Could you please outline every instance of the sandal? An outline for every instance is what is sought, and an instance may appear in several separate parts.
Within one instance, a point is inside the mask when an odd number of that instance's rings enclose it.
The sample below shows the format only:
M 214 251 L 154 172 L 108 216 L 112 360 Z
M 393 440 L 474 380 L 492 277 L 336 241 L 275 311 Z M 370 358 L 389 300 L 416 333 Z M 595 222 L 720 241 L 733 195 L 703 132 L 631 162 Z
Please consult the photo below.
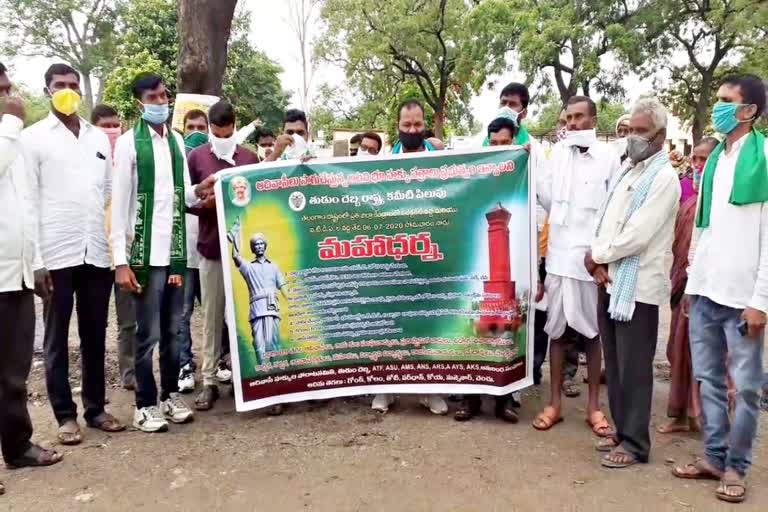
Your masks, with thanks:
M 57 439 L 63 445 L 71 446 L 80 444 L 83 440 L 83 436 L 79 426 L 76 420 L 67 420 L 58 428 Z
M 717 471 L 710 467 L 707 463 L 700 459 L 697 459 L 693 462 L 683 466 L 673 467 L 672 472 L 673 476 L 681 479 L 702 480 L 720 480 L 722 477 L 722 473 Z
M 590 414 L 585 421 L 590 427 L 596 436 L 605 438 L 615 436 L 615 432 L 608 421 L 606 417 L 602 412 L 598 410 Z
M 715 493 L 718 499 L 731 503 L 740 503 L 745 501 L 747 489 L 744 480 L 740 478 L 724 478 L 721 481 Z M 738 494 L 734 495 L 727 492 L 732 488 L 736 488 L 742 491 Z
M 638 463 L 639 461 L 635 455 L 628 453 L 619 446 L 602 458 L 601 463 L 603 467 L 614 469 L 621 469 L 626 468 Z M 617 457 L 621 458 L 623 460 L 616 460 Z
M 105 411 L 94 418 L 86 422 L 88 427 L 101 430 L 110 433 L 119 432 L 125 430 L 126 426 L 120 422 L 113 416 Z
M 206 411 L 212 409 L 219 396 L 219 391 L 218 386 L 210 385 L 206 385 L 195 400 L 195 410 Z
M 519 422 L 519 417 L 517 412 L 515 409 L 516 401 L 511 397 L 503 396 L 501 397 L 497 397 L 496 401 L 495 412 L 496 417 L 510 423 L 515 424 Z
M 563 419 L 552 406 L 547 406 L 537 416 L 532 424 L 534 428 L 541 431 L 545 431 L 551 429 L 555 425 L 563 421 Z
M 470 396 L 461 401 L 458 409 L 453 416 L 456 421 L 468 421 L 481 412 L 482 401 L 479 396 Z
M 36 445 L 32 445 L 23 455 L 9 462 L 5 462 L 8 469 L 17 469 L 27 467 L 41 467 L 54 465 L 63 459 L 63 455 L 55 451 L 44 449 Z
M 619 446 L 618 441 L 613 437 L 607 437 L 599 439 L 595 446 L 596 451 L 603 453 L 608 453 L 612 451 Z
M 563 382 L 562 389 L 565 396 L 570 398 L 574 398 L 580 396 L 581 390 L 578 384 L 571 380 L 567 380 Z

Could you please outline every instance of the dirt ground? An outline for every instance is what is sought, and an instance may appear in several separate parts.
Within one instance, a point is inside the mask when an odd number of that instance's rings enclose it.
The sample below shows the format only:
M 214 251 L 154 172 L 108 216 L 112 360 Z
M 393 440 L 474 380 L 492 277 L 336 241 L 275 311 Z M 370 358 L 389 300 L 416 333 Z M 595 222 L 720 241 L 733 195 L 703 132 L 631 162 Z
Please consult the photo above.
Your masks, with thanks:
M 274 511 L 530 511 L 720 511 L 732 507 L 714 500 L 714 484 L 673 480 L 669 467 L 700 452 L 702 443 L 693 435 L 655 436 L 651 463 L 623 470 L 602 469 L 593 446 L 595 440 L 585 425 L 584 398 L 567 399 L 566 422 L 543 434 L 529 426 L 548 392 L 533 388 L 524 393 L 520 425 L 508 425 L 488 416 L 463 424 L 422 411 L 411 397 L 404 397 L 388 415 L 380 416 L 369 409 L 369 398 L 362 397 L 315 406 L 294 406 L 282 417 L 270 417 L 260 413 L 235 414 L 233 400 L 227 396 L 210 413 L 199 413 L 192 424 L 172 427 L 168 433 L 150 435 L 134 431 L 113 435 L 87 429 L 85 443 L 75 448 L 58 447 L 65 455 L 65 461 L 51 468 L 0 472 L 8 493 L 0 499 L 0 510 L 15 511 Z M 55 422 L 45 395 L 42 362 L 36 361 L 30 381 L 30 409 L 38 440 L 50 447 L 55 437 Z M 739 506 L 739 510 L 764 510 L 768 500 L 768 450 L 763 440 L 768 415 L 762 415 L 748 502 Z M 115 330 L 112 326 L 109 333 L 110 410 L 127 423 L 132 419 L 133 394 L 116 388 Z M 667 325 L 662 325 L 658 354 L 653 427 L 663 421 L 668 389 L 663 362 Z M 194 318 L 195 342 L 201 335 L 200 319 Z M 73 386 L 78 386 L 77 361 L 73 359 Z M 73 322 L 71 345 L 78 346 Z

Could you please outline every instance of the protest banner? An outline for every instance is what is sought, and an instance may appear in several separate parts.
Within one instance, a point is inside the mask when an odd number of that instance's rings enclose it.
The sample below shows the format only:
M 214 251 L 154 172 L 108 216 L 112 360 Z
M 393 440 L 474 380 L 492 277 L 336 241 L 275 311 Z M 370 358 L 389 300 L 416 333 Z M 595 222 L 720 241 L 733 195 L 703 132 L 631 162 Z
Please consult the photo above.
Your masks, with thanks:
M 472 152 L 441 151 L 370 159 L 346 158 L 304 163 L 292 161 L 235 168 L 219 177 L 216 192 L 237 411 L 255 409 L 279 403 L 373 393 L 508 393 L 532 384 L 532 320 L 527 313 L 535 276 L 535 203 L 529 182 L 528 155 L 523 149 L 488 149 Z
M 189 111 L 194 110 L 201 110 L 207 114 L 211 106 L 219 101 L 219 97 L 210 95 L 195 94 L 187 93 L 179 93 L 175 97 L 172 121 L 172 128 L 184 134 L 184 118 Z

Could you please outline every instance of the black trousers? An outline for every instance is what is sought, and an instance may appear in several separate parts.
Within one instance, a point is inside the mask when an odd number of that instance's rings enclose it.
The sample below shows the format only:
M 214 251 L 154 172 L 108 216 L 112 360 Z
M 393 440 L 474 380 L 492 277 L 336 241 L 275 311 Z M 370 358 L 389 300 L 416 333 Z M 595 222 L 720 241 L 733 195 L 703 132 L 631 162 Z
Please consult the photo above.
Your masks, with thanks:
M 598 293 L 598 319 L 604 354 L 609 403 L 612 417 L 616 426 L 617 440 L 627 450 L 643 462 L 648 462 L 651 445 L 649 429 L 654 379 L 653 366 L 658 334 L 659 310 L 658 306 L 637 302 L 632 320 L 628 322 L 618 322 L 611 319 L 608 313 L 610 295 L 601 287 Z
M 28 450 L 33 429 L 27 409 L 27 388 L 26 383 L 31 367 L 34 345 L 35 314 L 33 294 L 29 289 L 24 291 L 0 293 L 0 443 L 4 460 L 8 463 L 18 458 Z
M 105 395 L 105 339 L 109 301 L 113 280 L 112 270 L 84 264 L 79 266 L 50 271 L 54 287 L 45 321 L 44 347 L 47 391 L 58 424 L 77 418 L 77 408 L 72 398 L 69 376 L 68 341 L 70 322 L 75 301 L 80 341 L 82 399 L 86 421 L 90 421 L 104 411 Z

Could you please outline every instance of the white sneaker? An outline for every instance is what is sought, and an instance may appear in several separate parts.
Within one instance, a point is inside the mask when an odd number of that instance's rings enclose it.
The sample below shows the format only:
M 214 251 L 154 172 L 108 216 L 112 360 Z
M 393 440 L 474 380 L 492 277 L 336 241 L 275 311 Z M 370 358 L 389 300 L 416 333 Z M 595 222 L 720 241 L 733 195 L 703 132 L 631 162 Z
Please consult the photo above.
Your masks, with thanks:
M 170 397 L 165 401 L 161 403 L 161 410 L 165 417 L 172 422 L 178 424 L 187 422 L 192 420 L 194 413 L 187 405 L 179 393 L 171 393 Z
M 231 381 L 232 377 L 232 372 L 226 365 L 225 361 L 220 361 L 217 370 L 215 378 L 221 383 L 227 383 Z
M 152 407 L 137 408 L 134 413 L 133 426 L 139 430 L 149 433 L 166 431 L 168 428 L 168 424 L 159 407 L 155 406 L 150 406 Z
M 178 381 L 179 392 L 184 393 L 189 393 L 194 391 L 196 383 L 195 382 L 195 376 L 194 372 L 189 364 L 188 364 L 183 367 L 180 370 Z
M 374 410 L 382 413 L 386 413 L 395 400 L 393 394 L 377 394 L 374 398 L 370 407 Z
M 441 395 L 427 395 L 420 398 L 420 404 L 424 407 L 430 410 L 433 414 L 440 415 L 446 415 L 448 412 L 448 406 L 446 402 Z

